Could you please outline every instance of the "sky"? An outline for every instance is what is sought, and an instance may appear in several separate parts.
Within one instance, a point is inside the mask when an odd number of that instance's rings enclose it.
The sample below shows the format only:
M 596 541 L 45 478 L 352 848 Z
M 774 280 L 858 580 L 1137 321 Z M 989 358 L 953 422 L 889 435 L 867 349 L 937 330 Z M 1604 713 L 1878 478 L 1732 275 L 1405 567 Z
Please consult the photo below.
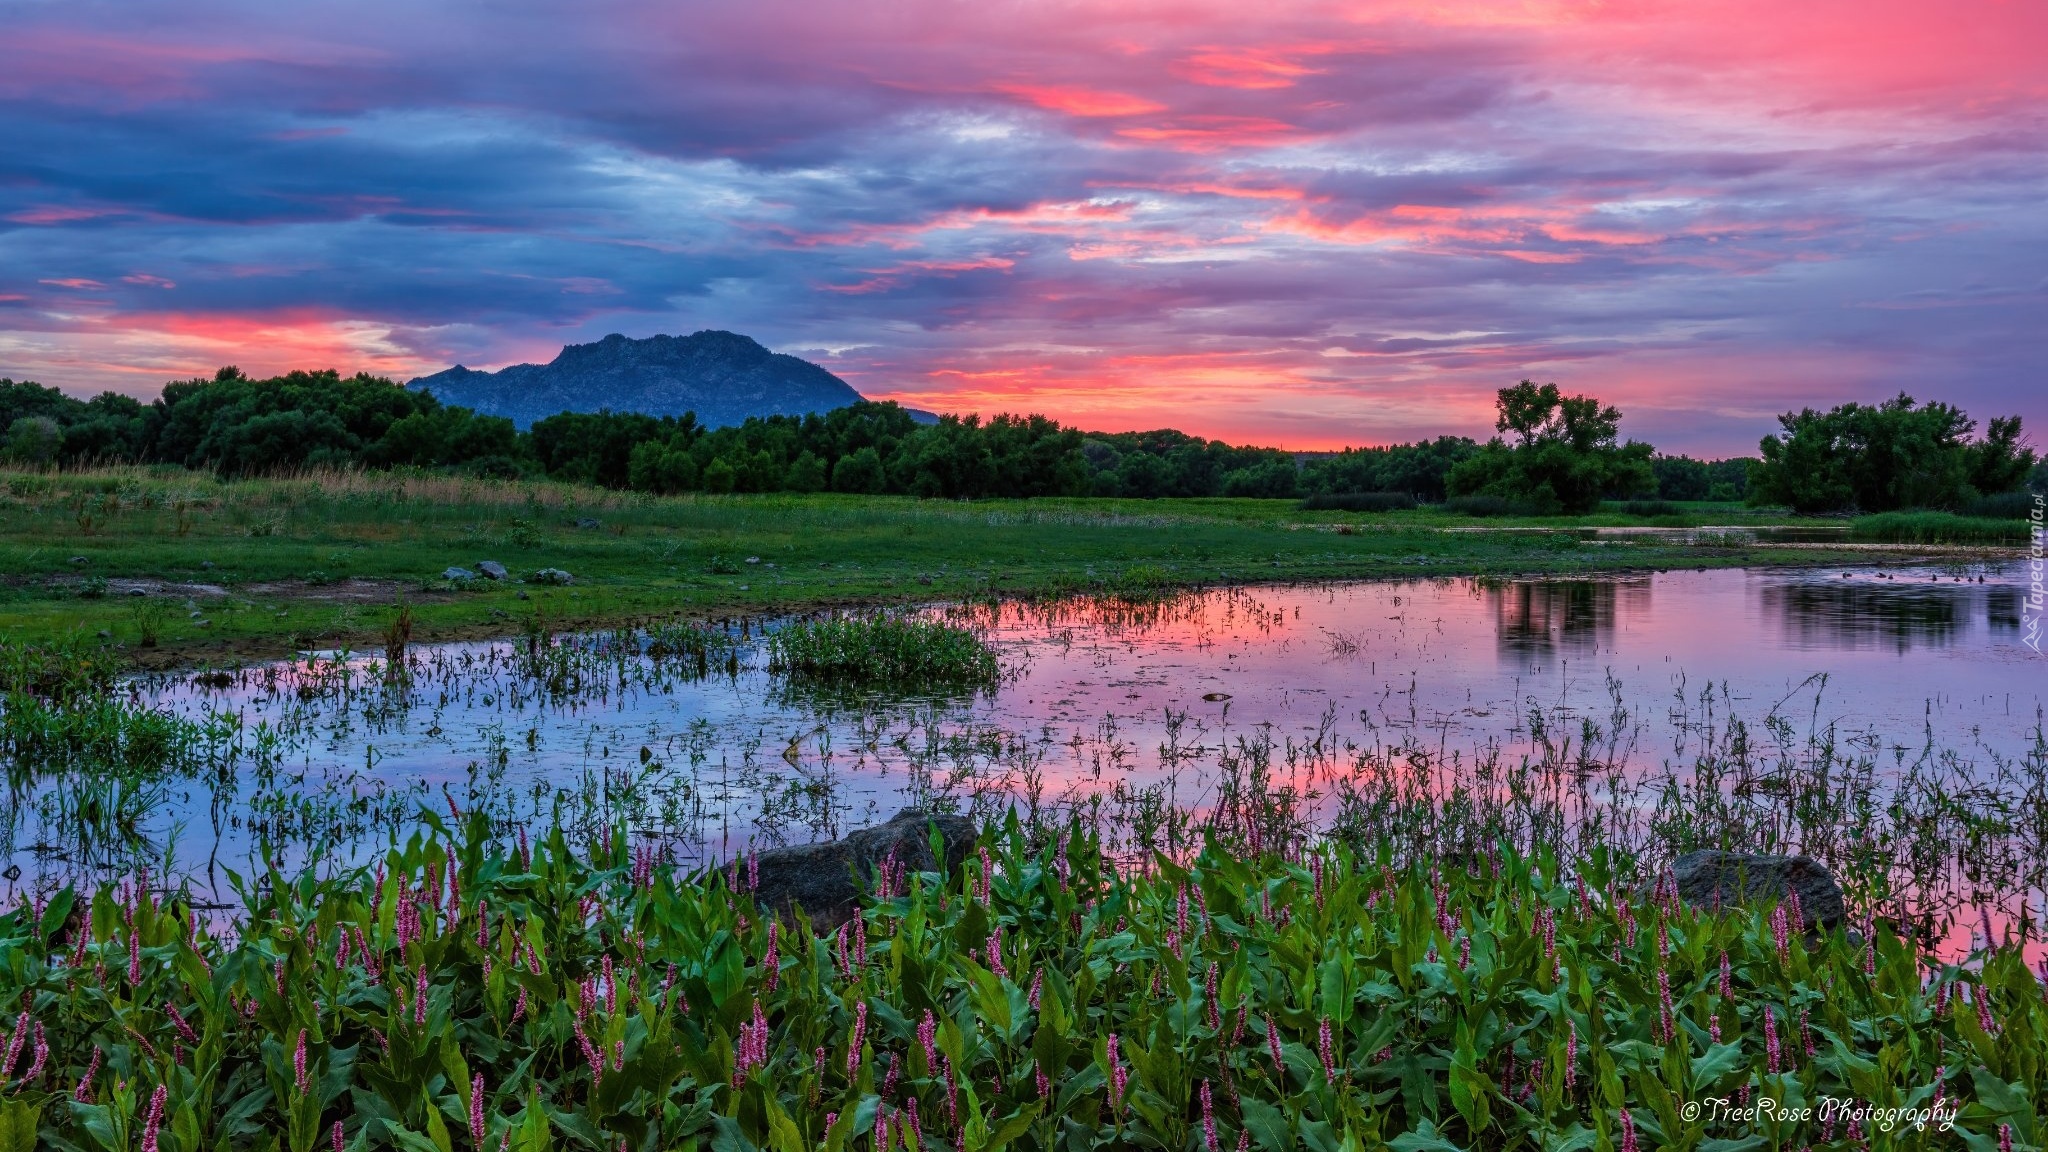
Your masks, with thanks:
M 725 328 L 823 364 L 869 395 L 947 412 L 1036 412 L 1096 430 L 1176 427 L 1225 440 L 1309 449 L 1491 431 L 1493 391 L 1527 376 L 1618 404 L 1625 435 L 1700 455 L 1751 451 L 1784 410 L 1909 393 L 2048 428 L 2048 36 L 2048 6 L 2033 0 L 1493 0 L 1210 3 L 1205 0 L 580 0 L 294 0 L 0 0 L 0 376 L 141 396 L 228 363 L 256 373 L 327 367 L 397 376 L 550 359 L 565 342 Z

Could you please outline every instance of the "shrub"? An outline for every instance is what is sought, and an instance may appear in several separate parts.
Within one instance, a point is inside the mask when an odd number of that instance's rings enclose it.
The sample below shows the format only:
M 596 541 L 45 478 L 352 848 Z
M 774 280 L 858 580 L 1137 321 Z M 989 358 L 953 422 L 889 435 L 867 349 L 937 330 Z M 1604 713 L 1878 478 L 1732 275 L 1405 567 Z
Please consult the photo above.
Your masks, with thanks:
M 1647 500 L 1631 500 L 1619 502 L 1615 509 L 1626 515 L 1641 517 L 1654 517 L 1674 514 L 1682 510 L 1673 502 L 1662 499 L 1649 499 Z
M 1361 512 L 1384 512 L 1406 510 L 1417 507 L 1417 501 L 1411 494 L 1399 492 L 1352 492 L 1312 495 L 1301 501 L 1299 507 L 1303 510 L 1331 510 Z

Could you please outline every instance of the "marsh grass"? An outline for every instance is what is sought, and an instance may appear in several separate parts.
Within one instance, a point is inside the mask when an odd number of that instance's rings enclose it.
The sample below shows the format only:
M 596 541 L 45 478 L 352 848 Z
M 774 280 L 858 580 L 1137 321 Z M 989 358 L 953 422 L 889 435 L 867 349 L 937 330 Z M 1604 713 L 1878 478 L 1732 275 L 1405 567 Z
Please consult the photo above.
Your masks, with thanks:
M 1979 497 L 1963 507 L 1960 514 L 1973 518 L 2022 520 L 2031 518 L 2037 505 L 2035 492 L 2029 491 L 2018 491 Z
M 1354 493 L 1336 493 L 1312 495 L 1302 500 L 1299 505 L 1301 509 L 1310 511 L 1329 510 L 1360 512 L 1382 512 L 1403 511 L 1416 508 L 1419 502 L 1410 493 L 1358 492 Z
M 1850 535 L 1855 540 L 1886 543 L 1990 545 L 2008 546 L 2025 544 L 2030 538 L 2030 526 L 2025 520 L 1997 519 L 1935 511 L 1906 511 L 1863 516 L 1852 521 Z
M 871 614 L 793 621 L 768 636 L 769 669 L 796 681 L 828 687 L 885 689 L 910 692 L 993 688 L 1001 679 L 1001 668 L 994 649 L 972 629 L 943 621 L 902 615 Z

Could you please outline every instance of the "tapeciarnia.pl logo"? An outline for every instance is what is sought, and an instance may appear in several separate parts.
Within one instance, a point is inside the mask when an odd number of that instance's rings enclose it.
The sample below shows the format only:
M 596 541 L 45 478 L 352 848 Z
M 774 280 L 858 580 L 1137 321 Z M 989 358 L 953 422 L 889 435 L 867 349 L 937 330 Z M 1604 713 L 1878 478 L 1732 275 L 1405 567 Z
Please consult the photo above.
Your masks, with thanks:
M 2031 523 L 2029 569 L 2029 589 L 2023 623 L 2023 642 L 2037 654 L 2041 653 L 2042 627 L 2044 608 L 2044 582 L 2044 574 L 2048 574 L 2048 562 L 2044 562 L 2044 544 L 2048 544 L 2048 524 L 2044 524 L 2044 502 L 2048 500 L 2043 494 L 2037 493 L 2033 495 L 2033 505 L 2030 516 Z

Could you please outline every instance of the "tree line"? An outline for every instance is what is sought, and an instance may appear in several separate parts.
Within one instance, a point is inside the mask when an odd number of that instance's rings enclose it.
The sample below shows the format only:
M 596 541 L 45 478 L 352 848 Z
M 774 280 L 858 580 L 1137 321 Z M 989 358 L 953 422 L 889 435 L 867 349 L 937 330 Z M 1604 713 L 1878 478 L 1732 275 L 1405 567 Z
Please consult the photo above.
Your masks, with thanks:
M 863 402 L 819 414 L 757 418 L 729 427 L 705 428 L 693 418 L 610 412 L 561 413 L 520 432 L 510 420 L 451 405 L 382 377 L 298 371 L 264 380 L 225 367 L 212 377 L 173 382 L 150 404 L 109 392 L 83 401 L 46 386 L 0 378 L 0 455 L 18 466 L 74 466 L 116 462 L 167 464 L 243 477 L 313 467 L 419 467 L 498 477 L 544 477 L 654 493 L 836 492 L 952 498 L 1063 496 L 1295 498 L 1368 493 L 1400 494 L 1425 503 L 1478 496 L 1531 512 L 1583 512 L 1608 497 L 1779 503 L 1803 511 L 1964 506 L 1976 498 L 2021 488 L 2037 464 L 2015 417 L 1994 419 L 1982 438 L 1959 409 L 1909 400 L 1784 415 L 1780 434 L 1763 439 L 1761 459 L 1698 460 L 1619 440 L 1618 409 L 1527 380 L 1498 392 L 1496 436 L 1484 444 L 1463 436 L 1315 454 L 1230 444 L 1177 432 L 1089 433 L 1037 416 L 955 417 L 922 424 L 895 403 Z

